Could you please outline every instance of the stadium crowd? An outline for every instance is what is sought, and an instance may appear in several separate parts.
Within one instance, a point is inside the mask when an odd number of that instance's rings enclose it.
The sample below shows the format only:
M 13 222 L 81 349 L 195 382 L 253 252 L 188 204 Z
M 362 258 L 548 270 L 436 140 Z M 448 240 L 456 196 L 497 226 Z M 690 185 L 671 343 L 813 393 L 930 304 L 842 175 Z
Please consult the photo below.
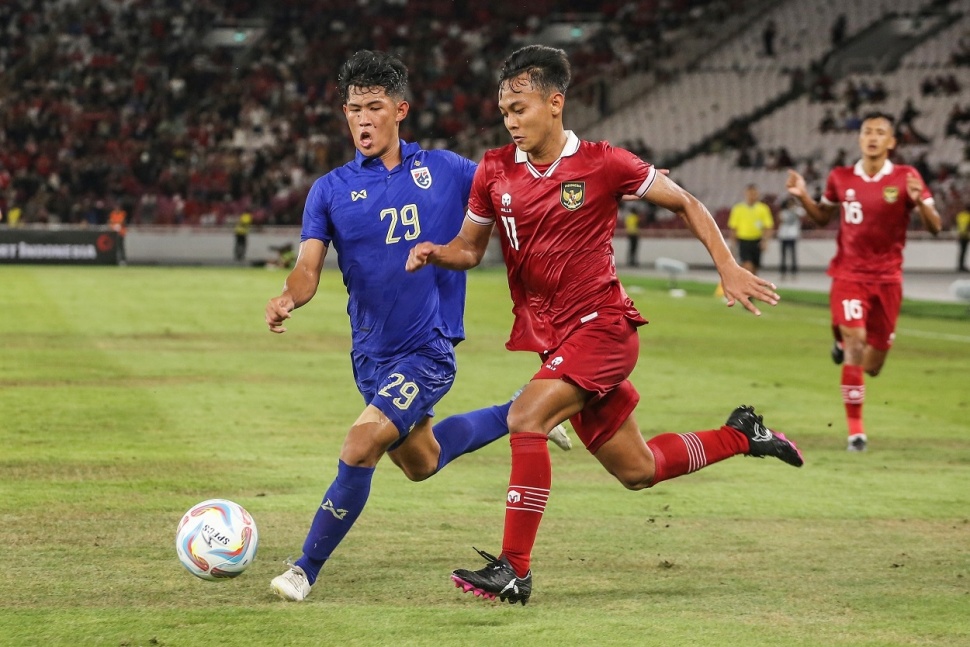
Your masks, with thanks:
M 495 100 L 494 68 L 517 43 L 535 40 L 554 24 L 570 23 L 588 31 L 569 47 L 575 74 L 570 99 L 597 106 L 603 82 L 662 60 L 673 51 L 667 35 L 676 29 L 706 23 L 750 5 L 752 0 L 625 0 L 569 2 L 570 14 L 554 14 L 563 4 L 545 0 L 528 3 L 458 3 L 447 0 L 381 0 L 353 3 L 336 0 L 286 0 L 265 4 L 254 0 L 11 0 L 0 4 L 0 213 L 17 212 L 24 223 L 106 223 L 111 212 L 120 206 L 133 224 L 222 225 L 250 212 L 254 224 L 298 224 L 311 181 L 353 155 L 336 94 L 335 63 L 360 48 L 396 52 L 411 70 L 411 112 L 401 136 L 434 147 L 447 147 L 475 157 L 477 135 L 502 124 Z M 809 68 L 806 89 L 813 100 L 833 106 L 818 126 L 819 132 L 854 130 L 862 113 L 885 100 L 888 91 L 877 78 L 872 83 L 835 80 Z M 747 168 L 798 167 L 809 180 L 838 159 L 801 159 L 776 142 L 757 142 L 743 118 L 731 122 L 718 146 L 738 150 L 737 165 Z M 909 163 L 904 144 L 926 142 L 947 135 L 970 139 L 970 107 L 956 102 L 944 133 L 922 133 L 912 125 L 920 110 L 913 104 L 898 120 L 904 132 L 900 156 Z M 931 74 L 913 92 L 914 97 L 944 93 L 959 100 L 959 85 L 952 75 Z M 928 166 L 921 166 L 934 189 L 951 190 L 958 169 L 946 165 Z M 648 131 L 626 133 L 619 143 L 655 162 Z M 219 27 L 239 38 L 217 43 L 213 33 Z M 766 198 L 777 213 L 776 193 L 768 190 Z
M 0 211 L 19 207 L 22 222 L 104 223 L 113 207 L 122 206 L 135 224 L 219 224 L 249 211 L 257 224 L 298 224 L 306 192 L 314 179 L 353 155 L 335 92 L 335 62 L 362 47 L 396 52 L 412 71 L 412 113 L 402 127 L 403 138 L 459 149 L 482 129 L 501 123 L 495 100 L 494 66 L 516 41 L 540 32 L 557 6 L 552 0 L 517 3 L 456 3 L 449 0 L 385 0 L 358 4 L 331 0 L 282 0 L 273 4 L 244 0 L 11 0 L 0 5 L 0 68 Z M 697 3 L 680 0 L 618 0 L 614 2 L 571 2 L 575 18 L 594 11 L 604 18 L 598 31 L 583 39 L 571 53 L 578 87 L 606 66 L 616 73 L 617 61 L 641 64 L 630 52 L 650 43 L 660 53 L 663 30 L 695 16 L 698 4 L 723 5 L 724 12 L 740 2 Z M 238 29 L 240 45 L 215 46 L 211 38 L 214 25 Z

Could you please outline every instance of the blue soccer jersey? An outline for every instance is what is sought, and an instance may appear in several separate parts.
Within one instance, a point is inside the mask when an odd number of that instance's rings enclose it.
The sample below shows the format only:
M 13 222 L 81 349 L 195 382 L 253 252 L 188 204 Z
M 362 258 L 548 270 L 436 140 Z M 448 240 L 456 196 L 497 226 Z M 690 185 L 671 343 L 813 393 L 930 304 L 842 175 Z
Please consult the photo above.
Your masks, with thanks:
M 457 343 L 464 338 L 463 317 L 465 294 L 465 274 L 434 267 L 410 274 L 404 270 L 410 249 L 419 242 L 428 241 L 443 244 L 452 240 L 461 228 L 476 164 L 446 150 L 423 150 L 418 144 L 401 142 L 402 164 L 389 172 L 379 158 L 369 159 L 358 152 L 354 160 L 316 180 L 309 193 L 304 210 L 301 240 L 318 239 L 334 247 L 349 297 L 348 306 L 354 350 L 379 361 L 400 355 L 424 344 L 439 335 Z

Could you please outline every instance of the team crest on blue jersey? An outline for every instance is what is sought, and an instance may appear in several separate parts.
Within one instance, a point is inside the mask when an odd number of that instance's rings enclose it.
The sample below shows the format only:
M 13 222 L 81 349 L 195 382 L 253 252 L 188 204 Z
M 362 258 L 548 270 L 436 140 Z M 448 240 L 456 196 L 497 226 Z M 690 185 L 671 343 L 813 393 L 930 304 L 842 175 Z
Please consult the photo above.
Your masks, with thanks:
M 411 176 L 415 183 L 419 188 L 426 189 L 430 188 L 432 181 L 432 177 L 430 171 L 427 167 L 416 167 L 411 169 Z
M 885 202 L 890 204 L 895 203 L 898 199 L 899 195 L 899 191 L 898 187 L 894 186 L 888 186 L 883 189 L 883 194 Z
M 561 194 L 560 199 L 563 206 L 569 210 L 575 210 L 583 205 L 585 197 L 585 182 L 563 182 L 561 185 Z

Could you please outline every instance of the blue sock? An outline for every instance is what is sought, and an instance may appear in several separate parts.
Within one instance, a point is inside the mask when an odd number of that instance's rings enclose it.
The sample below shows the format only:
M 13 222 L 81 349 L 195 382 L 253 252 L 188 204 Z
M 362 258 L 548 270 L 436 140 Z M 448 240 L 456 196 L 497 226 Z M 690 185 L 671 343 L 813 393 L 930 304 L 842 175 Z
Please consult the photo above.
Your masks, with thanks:
M 303 547 L 303 556 L 294 563 L 306 573 L 311 586 L 315 581 L 322 566 L 353 525 L 365 506 L 369 495 L 374 467 L 353 467 L 339 460 L 337 476 L 328 489 L 315 515 Z
M 448 417 L 432 427 L 433 433 L 440 447 L 440 452 L 437 471 L 461 455 L 472 452 L 508 434 L 507 416 L 511 402 Z

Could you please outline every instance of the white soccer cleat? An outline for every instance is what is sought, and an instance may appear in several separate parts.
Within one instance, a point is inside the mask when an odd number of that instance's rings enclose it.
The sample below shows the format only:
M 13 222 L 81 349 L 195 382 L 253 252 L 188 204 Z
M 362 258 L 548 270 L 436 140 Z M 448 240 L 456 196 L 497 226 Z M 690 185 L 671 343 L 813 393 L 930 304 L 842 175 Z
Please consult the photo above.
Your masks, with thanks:
M 286 600 L 298 602 L 304 600 L 309 594 L 311 590 L 311 586 L 304 571 L 299 567 L 295 565 L 291 565 L 289 569 L 284 573 L 274 578 L 271 582 L 271 587 L 277 595 Z
M 547 434 L 547 439 L 557 445 L 562 451 L 569 451 L 572 447 L 572 442 L 565 427 L 560 423 Z

